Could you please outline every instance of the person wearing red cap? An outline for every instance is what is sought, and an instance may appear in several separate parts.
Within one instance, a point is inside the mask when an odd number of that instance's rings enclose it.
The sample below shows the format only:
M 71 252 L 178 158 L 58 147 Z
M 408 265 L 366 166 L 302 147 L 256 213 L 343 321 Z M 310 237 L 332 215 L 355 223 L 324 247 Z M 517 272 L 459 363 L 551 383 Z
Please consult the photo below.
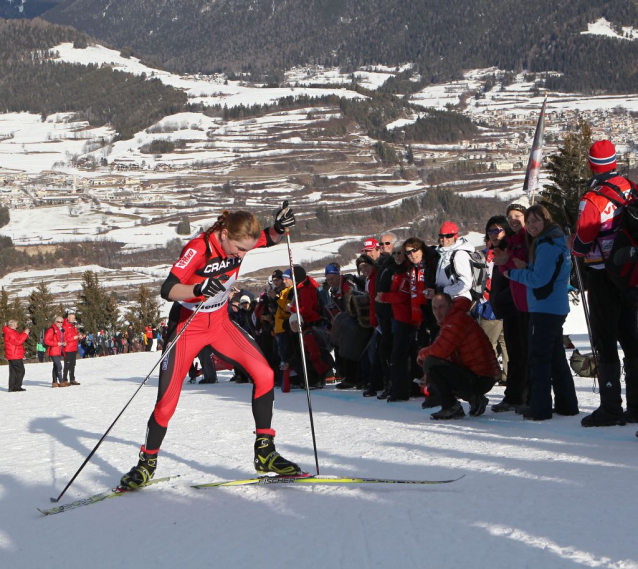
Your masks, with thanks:
M 582 419 L 581 426 L 588 427 L 623 425 L 627 422 L 638 423 L 638 319 L 636 307 L 614 283 L 605 269 L 604 262 L 612 248 L 619 227 L 623 204 L 632 198 L 634 184 L 617 173 L 617 163 L 615 147 L 609 140 L 602 140 L 593 144 L 589 151 L 588 164 L 594 176 L 589 183 L 589 189 L 581 198 L 577 223 L 572 246 L 573 255 L 584 258 L 585 266 L 589 269 L 587 275 L 588 299 L 593 347 L 598 356 L 598 374 L 600 390 L 600 407 Z M 627 411 L 623 413 L 620 376 L 621 372 L 617 341 L 623 348 L 627 404 Z
M 454 298 L 462 296 L 472 300 L 470 290 L 473 283 L 473 273 L 469 253 L 476 249 L 463 237 L 459 238 L 459 229 L 457 225 L 449 220 L 442 224 L 439 233 L 439 245 L 436 249 L 440 256 L 436 274 L 436 291 L 430 288 L 426 290 L 426 297 L 432 299 L 436 292 L 444 292 Z
M 374 238 L 369 238 L 364 241 L 364 245 L 360 252 L 369 256 L 376 262 L 381 255 L 381 249 L 378 241 Z

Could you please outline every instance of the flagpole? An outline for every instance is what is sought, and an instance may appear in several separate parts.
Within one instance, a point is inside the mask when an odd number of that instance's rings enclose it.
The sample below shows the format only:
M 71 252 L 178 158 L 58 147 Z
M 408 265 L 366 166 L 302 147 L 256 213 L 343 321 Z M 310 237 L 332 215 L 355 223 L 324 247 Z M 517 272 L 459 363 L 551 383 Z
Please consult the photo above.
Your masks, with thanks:
M 548 93 L 545 93 L 531 149 L 526 172 L 523 188 L 529 199 L 531 205 L 534 204 L 536 191 L 539 186 L 540 174 L 542 163 L 542 154 L 545 114 Z

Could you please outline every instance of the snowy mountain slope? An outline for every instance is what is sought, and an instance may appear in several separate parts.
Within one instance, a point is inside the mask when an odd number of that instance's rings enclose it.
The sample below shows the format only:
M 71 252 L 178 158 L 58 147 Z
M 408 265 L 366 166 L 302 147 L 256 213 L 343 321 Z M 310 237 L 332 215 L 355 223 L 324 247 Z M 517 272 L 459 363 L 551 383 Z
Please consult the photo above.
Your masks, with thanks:
M 431 421 L 418 400 L 394 404 L 362 398 L 360 392 L 312 391 L 312 398 L 321 474 L 427 479 L 465 478 L 451 485 L 413 488 L 386 486 L 271 487 L 194 490 L 188 484 L 252 476 L 252 428 L 250 386 L 227 383 L 228 371 L 219 385 L 185 385 L 161 452 L 157 476 L 181 474 L 180 480 L 45 519 L 37 510 L 60 492 L 159 357 L 155 352 L 79 361 L 79 388 L 50 389 L 50 364 L 27 364 L 26 393 L 7 394 L 4 376 L 0 398 L 3 420 L 0 429 L 0 566 L 15 569 L 42 567 L 73 569 L 126 567 L 253 568 L 267 560 L 300 568 L 485 567 L 500 569 L 523 567 L 636 569 L 638 558 L 632 534 L 638 499 L 633 491 L 638 463 L 633 426 L 584 430 L 579 425 L 580 417 L 558 417 L 543 423 L 528 422 L 512 414 L 492 414 L 441 424 Z M 113 486 L 135 460 L 156 395 L 156 379 L 150 380 L 61 501 L 65 503 Z M 305 393 L 292 391 L 289 395 L 277 392 L 274 421 L 279 451 L 312 471 L 314 463 Z M 588 379 L 576 380 L 582 413 L 598 404 Z M 579 347 L 583 347 L 583 325 L 577 317 L 571 325 L 580 328 Z M 500 400 L 502 387 L 490 394 L 491 403 Z

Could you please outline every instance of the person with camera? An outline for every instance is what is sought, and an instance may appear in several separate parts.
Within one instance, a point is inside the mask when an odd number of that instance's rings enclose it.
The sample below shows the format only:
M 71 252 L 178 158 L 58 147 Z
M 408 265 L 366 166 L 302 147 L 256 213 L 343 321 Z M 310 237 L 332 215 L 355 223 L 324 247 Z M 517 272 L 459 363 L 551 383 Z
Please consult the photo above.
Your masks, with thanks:
M 8 362 L 9 370 L 9 377 L 8 392 L 22 392 L 27 390 L 21 386 L 25 375 L 25 370 L 23 361 L 25 353 L 24 346 L 30 332 L 30 328 L 25 328 L 20 334 L 17 330 L 18 322 L 13 319 L 7 322 L 3 329 L 5 356 Z
M 64 337 L 64 319 L 60 316 L 56 316 L 50 328 L 45 333 L 44 342 L 47 347 L 47 354 L 51 359 L 53 363 L 52 372 L 52 387 L 67 387 L 69 383 L 63 380 L 62 369 L 62 361 L 66 344 Z

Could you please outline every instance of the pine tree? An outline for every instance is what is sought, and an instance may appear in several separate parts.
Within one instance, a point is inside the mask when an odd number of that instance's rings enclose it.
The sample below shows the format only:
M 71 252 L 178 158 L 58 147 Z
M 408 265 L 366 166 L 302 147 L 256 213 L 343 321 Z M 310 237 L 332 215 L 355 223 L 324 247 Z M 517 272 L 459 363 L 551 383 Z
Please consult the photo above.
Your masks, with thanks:
M 541 203 L 547 207 L 556 222 L 563 226 L 568 225 L 573 227 L 577 218 L 580 199 L 587 189 L 587 182 L 591 175 L 588 165 L 588 157 L 589 149 L 592 143 L 592 133 L 590 123 L 580 118 L 576 130 L 566 135 L 563 146 L 559 147 L 558 152 L 549 156 L 549 165 L 551 185 L 545 185 L 542 195 Z M 566 218 L 565 207 L 568 213 Z
M 45 330 L 51 326 L 56 315 L 57 307 L 54 302 L 54 297 L 45 282 L 41 282 L 30 294 L 27 310 L 31 323 L 31 333 L 27 341 L 27 345 L 30 353 L 34 353 L 36 345 L 40 340 Z
M 119 325 L 119 308 L 118 304 L 117 295 L 112 291 L 108 296 L 105 307 L 105 317 L 106 327 L 110 332 L 114 332 L 118 329 Z
M 154 293 L 144 284 L 139 287 L 138 295 L 133 304 L 128 310 L 125 317 L 133 327 L 136 334 L 141 334 L 148 324 L 156 325 L 159 320 L 159 304 Z
M 99 279 L 97 274 L 92 271 L 87 271 L 83 273 L 82 290 L 79 295 L 78 302 L 78 318 L 82 324 L 86 334 L 91 333 L 96 333 L 100 330 L 106 329 L 108 330 L 117 324 L 117 312 L 115 318 L 115 323 L 113 319 L 112 295 L 107 295 L 103 288 L 99 284 Z

